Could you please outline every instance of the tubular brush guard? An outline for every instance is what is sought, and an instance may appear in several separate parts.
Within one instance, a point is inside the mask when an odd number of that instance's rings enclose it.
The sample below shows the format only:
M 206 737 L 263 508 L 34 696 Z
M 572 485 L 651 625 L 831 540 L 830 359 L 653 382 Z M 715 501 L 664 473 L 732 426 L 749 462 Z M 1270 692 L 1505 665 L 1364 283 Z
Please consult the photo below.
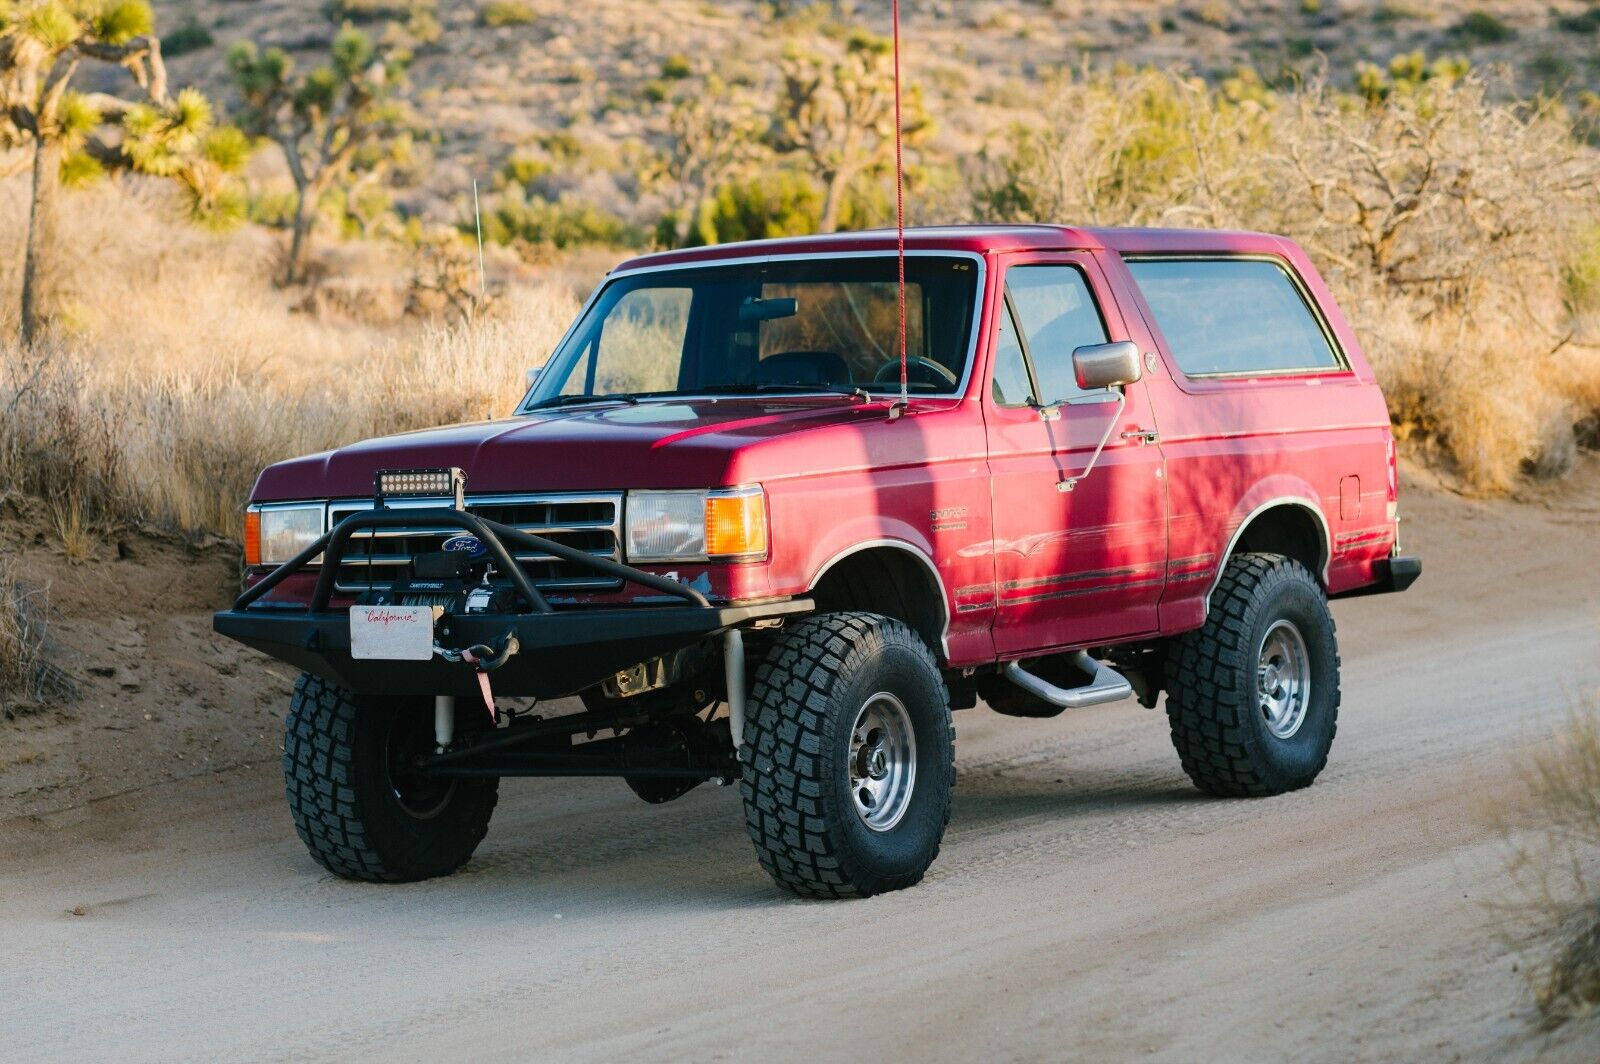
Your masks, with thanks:
M 746 605 L 715 605 L 699 592 L 676 581 L 452 508 L 381 511 L 353 513 L 292 559 L 278 567 L 240 595 L 231 608 L 213 615 L 215 631 L 305 671 L 329 679 L 361 695 L 388 696 L 443 695 L 474 696 L 479 692 L 474 668 L 459 661 L 459 651 L 482 645 L 498 647 L 514 636 L 521 649 L 495 672 L 495 690 L 501 694 L 549 699 L 575 694 L 624 669 L 756 620 L 811 611 L 811 600 L 793 599 Z M 404 528 L 420 525 L 456 527 L 478 538 L 529 612 L 446 614 L 435 628 L 436 645 L 456 662 L 439 653 L 430 661 L 360 660 L 351 657 L 348 609 L 330 609 L 336 574 L 354 533 L 364 529 Z M 542 552 L 682 601 L 684 605 L 647 604 L 554 610 L 508 550 L 506 545 Z M 263 598 L 286 579 L 310 565 L 325 554 L 310 604 L 262 603 Z

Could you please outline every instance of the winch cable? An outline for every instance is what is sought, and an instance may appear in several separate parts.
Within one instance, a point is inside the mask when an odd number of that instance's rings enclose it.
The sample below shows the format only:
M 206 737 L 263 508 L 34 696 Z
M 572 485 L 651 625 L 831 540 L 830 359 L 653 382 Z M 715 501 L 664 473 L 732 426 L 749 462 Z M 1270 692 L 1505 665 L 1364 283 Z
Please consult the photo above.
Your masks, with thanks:
M 894 119 L 898 304 L 898 333 L 901 395 L 897 405 L 901 412 L 908 407 L 907 289 L 906 282 L 902 99 L 900 0 L 892 0 L 892 25 L 894 84 Z

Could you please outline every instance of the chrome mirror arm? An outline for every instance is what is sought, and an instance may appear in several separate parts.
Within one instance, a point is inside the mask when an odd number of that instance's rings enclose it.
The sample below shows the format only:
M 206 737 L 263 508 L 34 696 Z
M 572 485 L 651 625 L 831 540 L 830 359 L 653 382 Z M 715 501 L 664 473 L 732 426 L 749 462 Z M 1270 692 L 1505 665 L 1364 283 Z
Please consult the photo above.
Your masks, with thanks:
M 1091 474 L 1104 448 L 1120 423 L 1127 404 L 1126 387 L 1119 389 L 1115 411 L 1102 437 L 1081 473 L 1058 482 L 1055 487 L 1059 493 L 1071 492 L 1077 485 Z

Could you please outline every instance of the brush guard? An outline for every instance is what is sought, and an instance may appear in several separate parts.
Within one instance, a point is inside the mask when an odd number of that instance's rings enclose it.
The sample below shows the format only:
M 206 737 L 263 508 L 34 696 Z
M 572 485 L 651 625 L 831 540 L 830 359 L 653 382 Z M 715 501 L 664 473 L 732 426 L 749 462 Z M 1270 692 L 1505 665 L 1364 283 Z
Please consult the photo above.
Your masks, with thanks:
M 442 507 L 399 511 L 377 510 L 353 514 L 242 593 L 230 609 L 213 616 L 216 632 L 365 696 L 479 695 L 478 669 L 464 657 L 486 649 L 494 659 L 494 688 L 505 696 L 550 699 L 576 694 L 630 667 L 752 623 L 812 610 L 810 599 L 789 599 L 746 605 L 718 605 L 684 584 L 459 510 Z M 427 661 L 352 658 L 348 609 L 330 609 L 338 568 L 356 532 L 419 526 L 456 528 L 479 539 L 501 580 L 508 580 L 518 600 L 516 612 L 446 613 L 435 624 L 435 656 Z M 661 599 L 624 605 L 553 609 L 507 547 L 544 553 L 660 594 Z M 306 570 L 321 557 L 320 570 L 309 604 L 276 602 L 265 597 L 295 574 Z M 513 639 L 518 650 L 506 654 Z

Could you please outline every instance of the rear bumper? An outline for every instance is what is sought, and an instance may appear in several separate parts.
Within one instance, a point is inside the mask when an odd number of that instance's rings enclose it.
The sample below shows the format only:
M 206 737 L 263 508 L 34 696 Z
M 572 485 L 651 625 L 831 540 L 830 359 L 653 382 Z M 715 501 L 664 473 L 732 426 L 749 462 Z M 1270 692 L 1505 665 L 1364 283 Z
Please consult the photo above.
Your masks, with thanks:
M 811 601 L 800 599 L 741 606 L 661 606 L 565 611 L 549 613 L 451 615 L 441 621 L 441 644 L 457 649 L 474 645 L 504 645 L 507 634 L 516 635 L 520 651 L 492 673 L 496 693 L 552 699 L 577 693 L 632 665 L 691 646 L 710 636 L 760 620 L 810 611 Z M 295 612 L 256 608 L 215 613 L 212 624 L 217 632 L 307 672 L 329 679 L 359 694 L 379 696 L 436 695 L 476 696 L 478 688 L 474 667 L 436 657 L 428 661 L 357 660 L 351 656 L 349 619 L 347 612 Z
M 1343 599 L 1406 591 L 1419 577 L 1422 571 L 1422 559 L 1417 556 L 1393 556 L 1379 563 L 1383 574 L 1377 582 L 1347 591 L 1333 597 Z

